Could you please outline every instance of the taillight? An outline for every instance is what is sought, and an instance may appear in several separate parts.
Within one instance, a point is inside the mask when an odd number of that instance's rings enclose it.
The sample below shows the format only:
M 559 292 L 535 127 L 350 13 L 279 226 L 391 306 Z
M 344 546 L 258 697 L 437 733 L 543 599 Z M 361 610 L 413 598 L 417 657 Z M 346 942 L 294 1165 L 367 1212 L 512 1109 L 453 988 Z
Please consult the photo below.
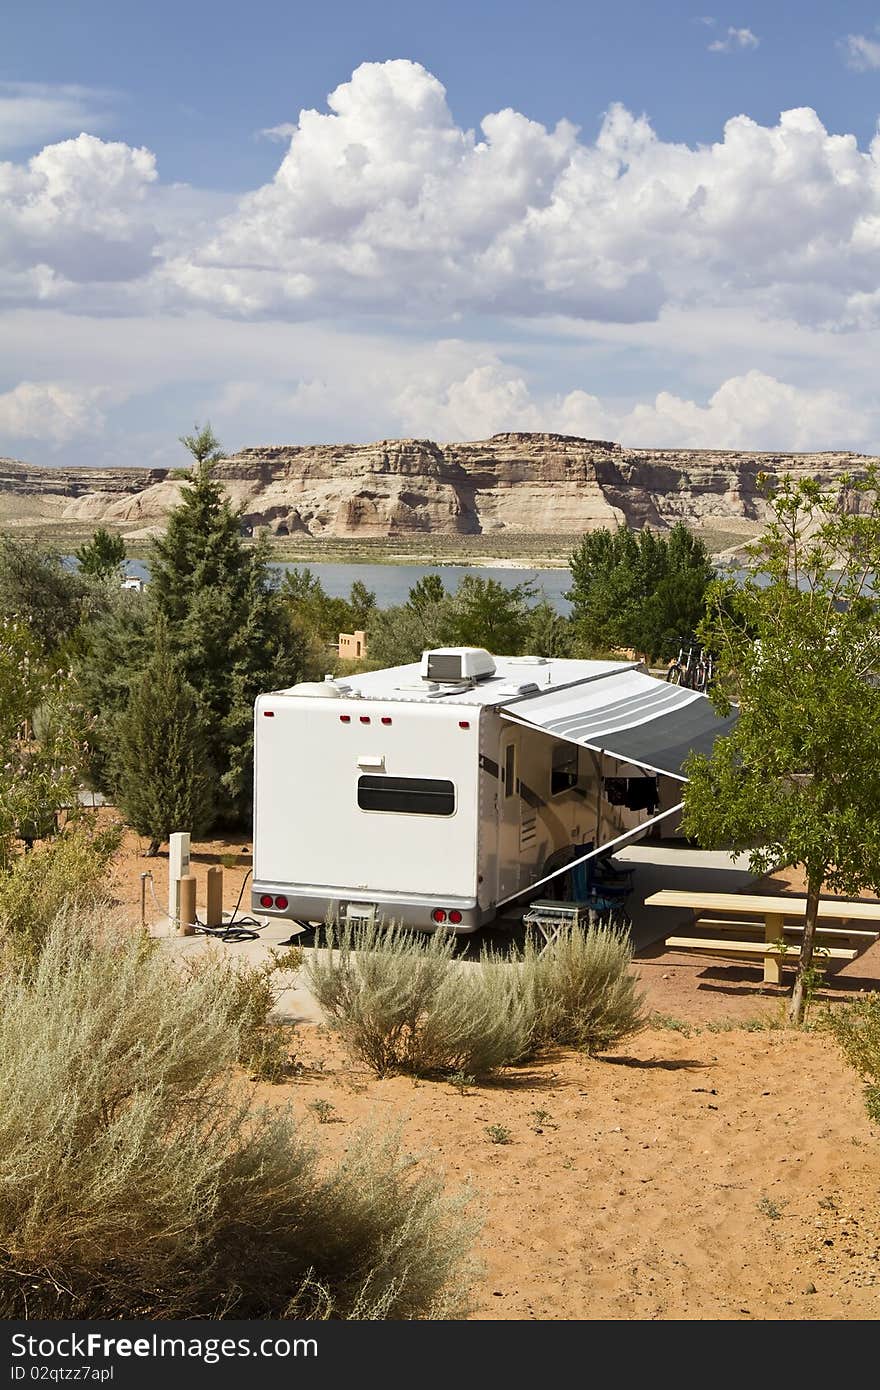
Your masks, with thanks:
M 465 730 L 470 729 L 470 722 L 462 719 L 459 723 L 459 728 Z
M 390 726 L 392 723 L 392 718 L 386 716 L 381 718 L 381 723 L 386 726 Z
M 260 899 L 260 903 L 263 908 L 272 908 L 274 900 L 272 896 L 267 894 L 263 894 Z
M 288 907 L 288 898 L 284 895 L 278 895 L 275 899 L 275 905 L 277 909 L 283 910 Z
M 346 714 L 341 714 L 339 717 L 341 723 L 347 724 L 351 722 L 351 716 Z
M 456 925 L 461 923 L 462 919 L 462 913 L 459 911 L 454 909 L 449 912 L 449 920 L 451 923 Z
M 370 716 L 360 716 L 359 719 L 362 724 L 370 724 L 371 720 Z
M 446 921 L 447 917 L 445 910 L 436 907 L 431 914 L 433 920 L 437 923 L 442 923 Z

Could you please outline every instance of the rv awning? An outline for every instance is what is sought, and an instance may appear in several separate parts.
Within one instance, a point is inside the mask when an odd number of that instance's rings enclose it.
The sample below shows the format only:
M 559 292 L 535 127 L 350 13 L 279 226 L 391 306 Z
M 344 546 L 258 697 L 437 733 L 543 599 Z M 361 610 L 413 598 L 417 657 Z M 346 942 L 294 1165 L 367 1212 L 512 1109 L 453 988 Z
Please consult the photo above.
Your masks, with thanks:
M 554 736 L 655 772 L 686 780 L 681 767 L 692 752 L 709 754 L 716 739 L 732 730 L 737 717 L 719 718 L 707 696 L 657 679 L 635 670 L 625 670 L 547 694 L 521 697 L 500 709 L 506 719 L 541 729 Z

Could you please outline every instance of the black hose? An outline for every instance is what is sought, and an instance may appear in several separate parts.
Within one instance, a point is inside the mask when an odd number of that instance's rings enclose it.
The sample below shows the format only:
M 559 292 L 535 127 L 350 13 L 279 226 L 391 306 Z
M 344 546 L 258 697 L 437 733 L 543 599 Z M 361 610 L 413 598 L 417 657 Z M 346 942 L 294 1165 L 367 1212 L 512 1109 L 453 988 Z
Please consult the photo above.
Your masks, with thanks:
M 269 924 L 261 922 L 251 914 L 243 916 L 236 926 L 236 920 L 245 887 L 252 874 L 252 869 L 248 869 L 241 885 L 237 901 L 229 920 L 224 926 L 215 928 L 209 927 L 196 918 L 196 934 L 203 934 L 227 942 L 241 942 L 258 939 L 259 933 Z

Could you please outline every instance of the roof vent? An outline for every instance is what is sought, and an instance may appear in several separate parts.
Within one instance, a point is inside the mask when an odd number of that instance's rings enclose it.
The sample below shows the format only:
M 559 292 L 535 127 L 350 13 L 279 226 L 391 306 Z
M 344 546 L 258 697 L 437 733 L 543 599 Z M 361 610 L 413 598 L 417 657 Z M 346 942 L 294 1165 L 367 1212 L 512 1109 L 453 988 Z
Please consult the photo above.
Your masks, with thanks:
M 324 681 L 302 682 L 288 689 L 285 693 L 292 696 L 301 697 L 334 698 L 341 698 L 341 692 L 331 683 Z
M 521 696 L 538 692 L 539 688 L 537 684 L 533 681 L 518 683 L 514 681 L 500 686 L 495 693 L 501 696 Z
M 423 652 L 421 663 L 421 675 L 423 680 L 451 684 L 469 683 L 485 679 L 495 674 L 495 663 L 493 657 L 484 649 L 464 647 L 446 647 Z

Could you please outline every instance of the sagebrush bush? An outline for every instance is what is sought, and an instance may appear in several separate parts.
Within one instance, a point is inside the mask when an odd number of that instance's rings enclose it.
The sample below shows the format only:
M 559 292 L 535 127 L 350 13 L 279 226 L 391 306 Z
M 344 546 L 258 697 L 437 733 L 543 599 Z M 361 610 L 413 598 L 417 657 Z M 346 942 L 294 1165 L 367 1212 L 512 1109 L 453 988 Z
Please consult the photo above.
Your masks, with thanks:
M 486 956 L 477 964 L 467 965 L 451 961 L 454 939 L 443 934 L 413 935 L 398 925 L 377 923 L 355 928 L 327 929 L 324 944 L 315 948 L 305 965 L 309 983 L 326 1017 L 352 1051 L 380 1076 L 399 1071 L 420 1075 L 457 1072 L 480 1077 L 520 1060 L 528 1051 L 533 1022 L 515 972 L 498 960 Z
M 273 1010 L 285 986 L 278 978 L 282 972 L 298 969 L 302 962 L 302 952 L 294 947 L 282 953 L 274 952 L 269 959 L 254 966 L 238 960 L 232 962 L 227 955 L 216 952 L 190 957 L 185 965 L 193 973 L 208 974 L 218 971 L 230 988 L 229 1013 L 239 1031 L 240 1040 L 237 1061 L 260 1080 L 279 1083 L 292 1071 L 292 1044 L 293 1025 L 281 1023 L 273 1017 Z
M 403 1155 L 394 1137 L 361 1137 L 336 1163 L 323 1163 L 313 1143 L 303 1141 L 288 1110 L 254 1106 L 249 1090 L 232 1080 L 242 1038 L 235 1005 L 236 984 L 228 972 L 186 973 L 142 936 L 102 929 L 78 915 L 61 916 L 51 927 L 35 966 L 8 968 L 0 978 L 0 1318 L 397 1317 L 449 1316 L 461 1310 L 474 1226 L 461 1195 L 445 1195 L 438 1174 Z
M 538 1049 L 549 1046 L 572 1047 L 594 1055 L 635 1034 L 647 1024 L 643 997 L 631 968 L 633 951 L 629 927 L 592 922 L 587 928 L 575 927 L 560 933 L 548 947 L 539 953 L 533 941 L 527 941 L 522 970 L 522 986 L 534 1015 L 534 1046 Z
M 880 1122 L 880 993 L 876 991 L 866 997 L 827 1009 L 821 1023 L 837 1041 L 850 1064 L 855 1068 L 865 1083 L 866 1108 L 872 1120 Z
M 68 827 L 58 836 L 17 857 L 7 871 L 0 873 L 0 941 L 20 959 L 36 960 L 50 925 L 62 909 L 89 914 L 104 897 L 107 870 L 120 841 L 122 826 L 112 825 L 97 829 L 90 820 L 82 820 Z

